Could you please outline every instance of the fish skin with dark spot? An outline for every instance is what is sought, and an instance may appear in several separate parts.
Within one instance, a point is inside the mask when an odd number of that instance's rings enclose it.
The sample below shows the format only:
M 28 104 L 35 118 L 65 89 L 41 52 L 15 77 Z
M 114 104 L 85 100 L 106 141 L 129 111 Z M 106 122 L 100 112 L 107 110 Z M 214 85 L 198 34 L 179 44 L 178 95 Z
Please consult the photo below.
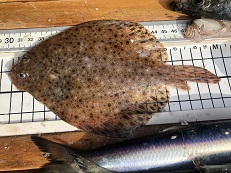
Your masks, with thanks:
M 172 66 L 165 63 L 168 58 L 166 51 L 161 43 L 146 29 L 138 23 L 109 20 L 111 21 L 91 21 L 77 25 L 58 34 L 46 40 L 37 46 L 33 48 L 23 56 L 19 63 L 13 66 L 10 75 L 12 82 L 19 90 L 23 90 L 29 92 L 36 99 L 44 104 L 64 121 L 83 130 L 101 135 L 124 137 L 131 134 L 139 127 L 147 124 L 153 113 L 162 111 L 169 99 L 169 95 L 168 86 L 173 86 L 185 90 L 190 89 L 185 81 L 193 81 L 213 83 L 218 83 L 220 78 L 208 71 L 200 67 L 194 67 L 190 65 L 180 66 Z
M 177 11 L 181 12 L 190 16 L 202 18 L 207 18 L 223 20 L 231 20 L 231 0 L 174 0 L 171 4 L 172 8 Z

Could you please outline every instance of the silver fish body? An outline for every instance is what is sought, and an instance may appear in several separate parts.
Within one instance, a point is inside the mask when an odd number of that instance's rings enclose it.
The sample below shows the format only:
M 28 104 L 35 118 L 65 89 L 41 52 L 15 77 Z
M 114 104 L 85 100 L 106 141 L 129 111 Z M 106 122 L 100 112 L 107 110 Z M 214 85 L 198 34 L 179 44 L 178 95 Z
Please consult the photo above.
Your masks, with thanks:
M 179 11 L 185 14 L 196 17 L 201 17 L 217 19 L 224 20 L 231 20 L 231 1 L 229 0 L 176 0 L 172 2 L 171 5 L 176 11 Z
M 80 167 L 80 170 L 88 172 L 104 172 L 108 173 L 113 172 L 176 172 L 180 171 L 189 172 L 197 171 L 202 172 L 231 172 L 230 166 L 231 160 L 231 122 L 225 122 L 227 123 L 211 124 L 205 124 L 182 130 L 166 133 L 159 136 L 142 138 L 121 143 L 82 153 L 62 146 L 41 138 L 35 137 L 32 138 L 42 151 L 49 153 L 52 160 L 62 161 L 62 163 L 68 163 L 71 165 L 76 165 L 73 167 Z M 89 166 L 89 163 L 94 165 L 93 168 Z M 44 168 L 49 169 L 49 164 Z M 68 155 L 67 159 L 65 161 L 65 155 Z M 103 169 L 103 171 L 98 171 L 99 169 Z
M 202 19 L 195 19 L 189 23 L 188 27 L 185 33 L 185 37 L 195 42 L 200 42 L 206 39 L 215 38 L 230 38 L 231 36 L 231 21 L 225 20 L 220 20 L 204 18 Z

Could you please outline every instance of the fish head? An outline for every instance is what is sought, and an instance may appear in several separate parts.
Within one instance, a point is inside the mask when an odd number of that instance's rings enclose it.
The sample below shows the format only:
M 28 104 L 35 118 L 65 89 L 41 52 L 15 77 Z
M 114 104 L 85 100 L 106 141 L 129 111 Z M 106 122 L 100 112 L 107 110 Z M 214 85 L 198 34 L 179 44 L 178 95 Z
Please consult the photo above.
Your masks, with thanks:
M 175 1 L 171 2 L 171 7 L 175 10 L 181 12 L 190 16 L 197 17 L 210 17 L 212 18 L 214 14 L 214 11 L 213 11 L 217 5 L 217 0 L 216 2 L 212 2 L 215 0 L 173 0 Z
M 32 59 L 31 55 L 27 54 L 24 54 L 19 60 L 19 62 L 14 65 L 10 71 L 9 76 L 10 77 L 13 84 L 20 90 L 28 91 L 29 88 L 33 88 L 34 75 L 35 77 L 36 75 L 36 71 L 37 69 L 31 60 Z
M 201 19 L 195 19 L 189 23 L 188 27 L 185 33 L 184 32 L 185 37 L 195 42 L 200 42 L 207 38 L 211 38 L 215 32 L 216 34 L 218 33 L 221 31 L 222 31 L 224 25 L 221 20 L 216 20 L 207 18 L 203 18 Z

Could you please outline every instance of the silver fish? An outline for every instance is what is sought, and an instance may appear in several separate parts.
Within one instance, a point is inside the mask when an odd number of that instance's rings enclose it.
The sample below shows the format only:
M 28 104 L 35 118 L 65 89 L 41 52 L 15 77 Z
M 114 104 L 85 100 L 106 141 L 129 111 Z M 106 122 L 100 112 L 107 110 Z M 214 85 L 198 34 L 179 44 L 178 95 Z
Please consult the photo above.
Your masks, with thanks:
M 181 12 L 190 16 L 216 19 L 223 20 L 231 20 L 231 1 L 229 0 L 174 0 L 171 4 L 172 7 L 177 11 Z
M 221 79 L 207 70 L 200 67 L 195 67 L 191 65 L 178 65 L 174 66 L 166 64 L 167 57 L 167 53 L 162 44 L 145 27 L 138 23 L 110 20 L 108 21 L 92 21 L 83 23 L 70 28 L 34 47 L 22 57 L 21 61 L 13 66 L 9 74 L 13 83 L 18 89 L 26 91 L 33 95 L 35 99 L 43 103 L 52 111 L 63 120 L 74 126 L 86 131 L 109 136 L 126 136 L 132 134 L 139 127 L 147 124 L 153 113 L 162 111 L 169 99 L 169 92 L 167 86 L 179 87 L 177 89 L 190 90 L 187 81 L 194 81 L 206 83 L 218 83 Z
M 224 20 L 220 20 L 204 18 L 202 19 L 196 19 L 190 22 L 186 31 L 184 34 L 186 38 L 190 39 L 192 41 L 196 42 L 200 42 L 206 39 L 215 38 L 231 38 L 231 21 Z
M 203 124 L 188 127 L 184 129 L 174 131 L 162 134 L 158 136 L 147 137 L 133 140 L 120 143 L 89 151 L 81 152 L 63 146 L 45 139 L 37 137 L 31 137 L 35 143 L 44 153 L 51 162 L 44 166 L 44 170 L 49 171 L 56 170 L 56 167 L 65 167 L 66 172 L 90 172 L 95 173 L 99 172 L 103 173 L 120 172 L 163 172 L 194 172 L 192 171 L 216 173 L 223 172 L 231 172 L 231 122 Z

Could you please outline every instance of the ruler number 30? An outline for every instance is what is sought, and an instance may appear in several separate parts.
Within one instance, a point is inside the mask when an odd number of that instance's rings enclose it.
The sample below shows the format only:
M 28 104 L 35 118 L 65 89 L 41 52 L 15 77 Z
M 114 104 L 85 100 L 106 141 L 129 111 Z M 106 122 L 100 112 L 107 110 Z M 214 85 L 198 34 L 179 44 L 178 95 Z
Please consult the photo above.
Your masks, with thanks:
M 5 38 L 5 44 L 12 43 L 14 42 L 14 38 L 10 37 L 11 38 Z

